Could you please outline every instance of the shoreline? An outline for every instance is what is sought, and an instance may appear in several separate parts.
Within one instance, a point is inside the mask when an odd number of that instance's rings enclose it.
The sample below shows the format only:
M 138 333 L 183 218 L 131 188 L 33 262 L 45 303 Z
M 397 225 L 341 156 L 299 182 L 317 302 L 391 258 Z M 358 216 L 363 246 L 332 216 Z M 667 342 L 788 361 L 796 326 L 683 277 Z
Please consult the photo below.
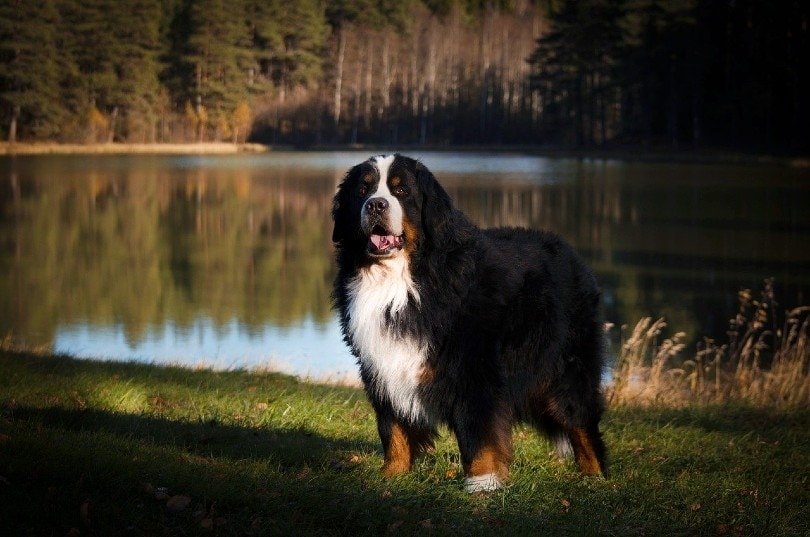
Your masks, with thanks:
M 0 155 L 53 155 L 118 154 L 181 154 L 218 155 L 246 153 L 261 153 L 270 151 L 272 147 L 261 144 L 249 143 L 236 144 L 225 142 L 177 143 L 107 143 L 85 144 L 65 144 L 53 142 L 16 142 L 12 144 L 7 142 L 0 142 Z
M 632 161 L 639 162 L 677 162 L 681 163 L 778 165 L 800 168 L 810 168 L 810 155 L 775 155 L 763 153 L 747 153 L 742 151 L 686 148 L 681 149 L 633 146 L 578 148 L 550 147 L 539 145 L 483 145 L 459 146 L 406 144 L 399 146 L 384 144 L 323 144 L 302 148 L 284 145 L 276 146 L 254 143 L 207 142 L 179 143 L 97 143 L 91 144 L 44 142 L 0 142 L 0 156 L 61 155 L 216 155 L 257 154 L 284 151 L 302 152 L 333 151 L 405 151 L 515 153 L 552 158 Z

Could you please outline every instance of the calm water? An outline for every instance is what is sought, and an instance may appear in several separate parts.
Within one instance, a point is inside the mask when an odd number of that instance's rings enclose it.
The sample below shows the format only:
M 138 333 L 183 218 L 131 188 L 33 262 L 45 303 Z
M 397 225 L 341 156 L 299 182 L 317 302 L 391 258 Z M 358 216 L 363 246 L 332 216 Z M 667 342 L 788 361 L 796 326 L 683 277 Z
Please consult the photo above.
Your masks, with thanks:
M 354 362 L 342 343 L 328 299 L 334 272 L 329 211 L 335 186 L 348 167 L 368 157 L 368 153 L 279 153 L 245 156 L 72 156 L 0 157 L 0 265 L 5 276 L 0 284 L 0 334 L 29 345 L 45 345 L 76 356 L 232 368 L 271 368 L 311 377 L 356 378 Z M 670 164 L 545 158 L 518 155 L 415 152 L 440 179 L 459 207 L 481 226 L 511 225 L 553 229 L 571 241 L 592 265 L 603 286 L 607 319 L 617 325 L 633 324 L 644 315 L 665 316 L 673 330 L 684 331 L 695 340 L 705 335 L 722 337 L 736 306 L 736 292 L 743 287 L 759 289 L 764 278 L 775 277 L 780 302 L 785 308 L 810 299 L 810 170 L 784 167 L 705 164 Z

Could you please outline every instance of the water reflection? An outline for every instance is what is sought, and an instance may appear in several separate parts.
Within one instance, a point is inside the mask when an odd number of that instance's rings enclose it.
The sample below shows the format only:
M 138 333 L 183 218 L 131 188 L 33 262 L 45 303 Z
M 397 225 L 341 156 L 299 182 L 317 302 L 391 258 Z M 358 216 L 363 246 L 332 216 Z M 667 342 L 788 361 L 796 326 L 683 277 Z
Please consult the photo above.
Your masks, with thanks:
M 359 384 L 359 375 L 353 359 L 343 343 L 337 323 L 319 324 L 309 317 L 294 326 L 284 328 L 268 323 L 258 329 L 249 330 L 235 318 L 222 326 L 207 318 L 198 318 L 189 326 L 180 327 L 171 322 L 158 326 L 149 326 L 136 344 L 131 342 L 123 325 L 111 326 L 92 326 L 85 323 L 58 327 L 53 346 L 61 351 L 88 358 L 152 362 L 190 367 L 207 367 L 217 369 L 247 368 L 264 369 L 332 382 Z
M 339 337 L 328 299 L 333 273 L 329 211 L 335 185 L 347 168 L 368 156 L 364 153 L 343 152 L 226 156 L 122 156 L 1 158 L 0 165 L 1 239 L 0 263 L 7 277 L 1 282 L 0 331 L 29 344 L 52 344 L 59 350 L 89 356 L 236 367 L 259 366 L 288 361 L 295 372 L 332 375 L 355 368 Z M 595 268 L 604 287 L 607 316 L 614 324 L 631 323 L 643 315 L 665 315 L 672 326 L 693 336 L 722 334 L 740 286 L 757 286 L 764 277 L 776 276 L 784 306 L 805 299 L 809 288 L 810 182 L 807 170 L 789 168 L 567 160 L 511 155 L 425 153 L 418 155 L 438 175 L 457 204 L 482 226 L 511 225 L 553 229 L 571 240 Z

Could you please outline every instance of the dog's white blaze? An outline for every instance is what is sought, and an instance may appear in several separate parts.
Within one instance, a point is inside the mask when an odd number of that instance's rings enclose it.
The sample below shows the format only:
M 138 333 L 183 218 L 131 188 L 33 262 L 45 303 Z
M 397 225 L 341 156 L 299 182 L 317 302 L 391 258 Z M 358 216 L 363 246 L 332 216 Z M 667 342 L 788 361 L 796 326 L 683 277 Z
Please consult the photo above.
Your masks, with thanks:
M 388 201 L 389 205 L 389 222 L 391 234 L 400 235 L 403 233 L 403 211 L 398 199 L 391 193 L 387 183 L 388 177 L 389 169 L 395 158 L 395 155 L 381 156 L 373 157 L 371 160 L 378 171 L 380 179 L 377 185 L 376 191 L 370 194 L 370 197 L 379 197 Z M 365 219 L 365 214 L 366 206 L 364 205 L 361 211 L 361 218 Z
M 390 311 L 390 316 L 395 318 L 407 304 L 409 295 L 419 302 L 419 294 L 410 274 L 405 256 L 398 256 L 383 261 L 361 270 L 348 286 L 348 327 L 361 362 L 374 376 L 376 388 L 383 399 L 388 399 L 399 416 L 416 421 L 423 421 L 430 419 L 418 396 L 419 379 L 425 360 L 427 349 L 423 342 L 412 338 L 396 336 L 386 324 L 386 311 Z

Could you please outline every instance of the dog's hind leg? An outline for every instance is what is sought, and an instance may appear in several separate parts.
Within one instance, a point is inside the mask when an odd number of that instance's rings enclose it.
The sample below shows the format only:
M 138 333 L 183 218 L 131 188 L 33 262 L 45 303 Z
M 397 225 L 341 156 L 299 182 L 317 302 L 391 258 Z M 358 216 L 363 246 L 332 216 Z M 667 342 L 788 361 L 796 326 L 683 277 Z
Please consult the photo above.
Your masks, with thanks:
M 534 410 L 531 417 L 533 425 L 542 433 L 550 438 L 559 457 L 564 458 L 572 455 L 581 472 L 586 475 L 606 475 L 607 468 L 606 459 L 606 448 L 598 428 L 600 409 L 599 405 L 592 406 L 591 411 L 596 413 L 595 417 L 586 418 L 588 410 L 577 405 L 565 405 L 558 399 L 545 400 L 537 397 L 532 403 Z M 579 412 L 575 412 L 573 408 L 579 408 Z
M 606 449 L 596 424 L 587 428 L 575 427 L 570 430 L 568 435 L 575 460 L 581 472 L 586 475 L 597 475 L 601 474 L 605 477 L 607 473 L 606 456 Z

